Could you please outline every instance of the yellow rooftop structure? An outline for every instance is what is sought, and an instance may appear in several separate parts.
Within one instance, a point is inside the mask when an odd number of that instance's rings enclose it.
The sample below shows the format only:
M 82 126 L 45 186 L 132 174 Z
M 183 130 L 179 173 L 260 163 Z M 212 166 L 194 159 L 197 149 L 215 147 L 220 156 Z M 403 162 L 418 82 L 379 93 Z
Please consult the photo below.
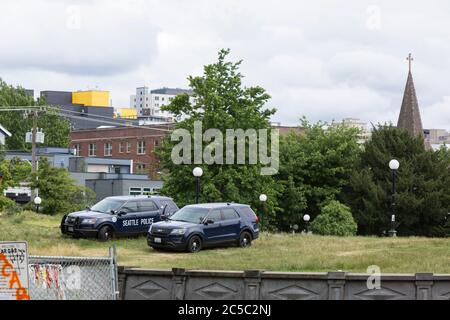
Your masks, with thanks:
M 110 96 L 108 91 L 88 90 L 90 91 L 78 91 L 72 93 L 72 104 L 79 104 L 87 106 L 106 107 L 110 107 Z
M 137 109 L 133 108 L 120 108 L 118 109 L 117 110 L 117 117 L 123 119 L 137 119 L 138 114 L 137 113 Z

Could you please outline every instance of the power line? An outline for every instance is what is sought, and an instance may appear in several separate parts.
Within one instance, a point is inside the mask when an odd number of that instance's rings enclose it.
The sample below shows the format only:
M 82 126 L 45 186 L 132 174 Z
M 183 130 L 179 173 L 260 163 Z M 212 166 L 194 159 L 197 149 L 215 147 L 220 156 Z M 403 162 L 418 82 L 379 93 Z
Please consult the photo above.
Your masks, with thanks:
M 100 115 L 87 115 L 86 113 L 77 111 L 69 110 L 64 109 L 52 106 L 49 106 L 49 108 L 55 110 L 60 111 L 60 115 L 63 116 L 71 117 L 77 119 L 95 122 L 111 124 L 116 126 L 120 124 L 125 125 L 123 126 L 144 129 L 150 129 L 154 130 L 167 132 L 171 132 L 173 130 L 158 128 L 150 127 L 134 125 L 130 124 L 130 119 L 118 119 Z M 176 124 L 176 122 L 166 122 L 168 123 L 154 124 L 156 125 L 163 126 L 167 125 Z M 64 115 L 64 113 L 73 113 L 84 116 L 67 115 L 69 114 Z M 117 123 L 121 121 L 125 123 Z M 106 119 L 104 120 L 98 120 L 100 119 Z
M 72 119 L 76 119 L 85 121 L 89 121 L 98 123 L 105 124 L 113 125 L 117 127 L 119 123 L 107 120 L 95 119 L 91 117 L 85 117 L 68 114 L 64 114 L 63 111 L 59 116 Z M 137 128 L 140 129 L 147 129 L 151 130 L 167 132 L 171 132 L 173 130 L 168 129 L 154 128 L 155 127 L 139 126 L 135 125 L 123 124 L 123 127 Z
M 99 115 L 90 115 L 86 116 L 86 113 L 77 111 L 62 109 L 63 108 L 47 105 L 45 106 L 19 106 L 13 109 L 6 109 L 0 106 L 0 112 L 21 111 L 33 111 L 33 109 L 38 108 L 43 110 L 48 109 L 56 111 L 59 111 L 59 115 L 66 118 L 76 119 L 85 121 L 89 121 L 99 123 L 113 125 L 115 126 L 122 125 L 126 127 L 136 128 L 143 129 L 147 129 L 166 132 L 171 132 L 171 129 L 167 129 L 151 127 L 147 127 L 146 125 L 141 126 L 135 125 L 130 124 L 130 120 L 122 119 L 117 119 L 105 116 Z M 158 124 L 156 125 L 163 126 L 168 125 L 175 124 L 175 122 L 166 122 L 168 123 Z M 66 113 L 78 114 L 84 116 L 77 116 Z M 99 120 L 104 119 L 106 120 Z

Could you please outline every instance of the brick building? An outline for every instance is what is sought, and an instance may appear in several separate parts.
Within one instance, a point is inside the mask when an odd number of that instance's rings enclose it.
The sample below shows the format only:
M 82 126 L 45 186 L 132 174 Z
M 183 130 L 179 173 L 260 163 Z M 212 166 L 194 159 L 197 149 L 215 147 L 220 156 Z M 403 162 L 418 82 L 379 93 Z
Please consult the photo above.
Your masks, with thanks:
M 71 132 L 71 148 L 76 149 L 76 156 L 87 157 L 109 157 L 119 159 L 129 159 L 133 160 L 133 172 L 137 174 L 148 174 L 151 178 L 155 179 L 159 168 L 159 160 L 154 153 L 155 148 L 161 145 L 163 139 L 171 130 L 170 125 L 160 125 L 148 127 L 121 127 L 101 128 L 75 131 Z

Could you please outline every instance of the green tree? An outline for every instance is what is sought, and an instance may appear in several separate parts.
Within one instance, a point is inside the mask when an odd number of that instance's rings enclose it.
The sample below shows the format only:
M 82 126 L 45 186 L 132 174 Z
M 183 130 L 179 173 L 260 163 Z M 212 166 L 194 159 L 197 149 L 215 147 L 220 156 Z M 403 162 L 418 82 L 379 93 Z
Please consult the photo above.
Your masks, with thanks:
M 194 103 L 187 94 L 178 95 L 164 110 L 169 111 L 177 117 L 186 119 L 177 123 L 176 129 L 185 129 L 190 132 L 193 138 L 195 121 L 201 121 L 204 132 L 212 127 L 221 131 L 224 136 L 223 142 L 225 147 L 225 134 L 227 129 L 269 129 L 269 117 L 275 113 L 275 109 L 267 109 L 263 108 L 270 98 L 262 87 L 243 87 L 242 82 L 243 76 L 239 72 L 240 62 L 234 63 L 226 60 L 230 50 L 220 50 L 217 63 L 204 66 L 204 76 L 192 77 L 191 75 L 188 79 L 193 92 Z M 269 199 L 267 206 L 268 212 L 273 215 L 276 204 L 277 191 L 272 176 L 261 176 L 261 165 L 239 165 L 214 164 L 210 165 L 202 165 L 203 170 L 201 202 L 216 202 L 220 201 L 248 203 L 261 210 L 259 199 L 261 193 L 267 194 Z M 180 206 L 194 202 L 196 186 L 192 171 L 197 165 L 177 165 L 172 162 L 171 155 L 173 148 L 178 142 L 173 142 L 168 136 L 158 152 L 163 169 L 168 173 L 165 178 L 165 184 L 162 192 L 173 197 Z M 246 156 L 248 160 L 248 147 Z M 203 143 L 203 148 L 208 144 Z
M 34 183 L 30 187 L 39 189 L 39 194 L 43 201 L 43 213 L 52 215 L 54 214 L 71 212 L 83 209 L 94 202 L 95 198 L 94 192 L 90 189 L 76 185 L 75 181 L 66 169 L 52 167 L 46 158 L 40 158 L 38 174 L 39 179 L 33 179 Z
M 4 191 L 6 188 L 18 186 L 21 182 L 25 182 L 29 181 L 30 176 L 31 172 L 31 165 L 29 162 L 23 161 L 18 158 L 14 158 L 11 160 L 2 160 L 0 163 L 0 171 L 2 174 L 2 180 L 0 186 L 0 191 Z
M 426 151 L 422 137 L 413 138 L 404 130 L 389 126 L 381 126 L 373 131 L 372 140 L 365 145 L 365 149 L 361 156 L 361 164 L 353 173 L 350 180 L 350 187 L 346 192 L 346 201 L 351 207 L 359 228 L 359 233 L 366 235 L 378 235 L 390 228 L 391 214 L 392 175 L 388 165 L 390 161 L 395 158 L 400 161 L 400 168 L 397 173 L 396 217 L 398 225 L 397 230 L 401 236 L 442 236 L 448 234 L 448 229 L 445 228 L 445 221 L 450 205 L 450 174 L 449 170 L 450 158 L 447 150 L 443 149 L 438 152 Z
M 357 225 L 352 215 L 350 208 L 343 204 L 338 201 L 333 200 L 322 208 L 321 212 L 314 220 L 311 225 L 313 233 L 321 235 L 338 236 L 352 236 L 356 235 L 357 231 Z
M 20 106 L 33 106 L 40 105 L 45 112 L 38 117 L 38 127 L 43 129 L 45 136 L 45 143 L 40 146 L 59 147 L 68 147 L 70 143 L 70 123 L 59 115 L 59 111 L 52 108 L 45 107 L 45 101 L 41 100 L 35 101 L 34 98 L 28 95 L 23 88 L 10 86 L 0 79 L 0 123 L 12 133 L 12 137 L 6 139 L 6 144 L 5 148 L 8 150 L 30 150 L 32 145 L 25 142 L 25 133 L 31 131 L 32 125 L 32 119 L 24 114 L 24 112 L 12 111 L 1 111 L 1 109 L 9 109 Z
M 280 228 L 285 229 L 292 225 L 303 221 L 302 216 L 308 213 L 313 219 L 320 213 L 320 209 L 324 204 L 336 199 L 340 199 L 344 188 L 348 185 L 349 177 L 359 160 L 360 148 L 357 141 L 358 130 L 339 124 L 329 125 L 322 123 L 311 124 L 303 118 L 301 125 L 305 132 L 301 133 L 292 132 L 280 140 L 280 173 L 278 177 L 280 188 L 279 202 L 281 209 L 277 220 Z

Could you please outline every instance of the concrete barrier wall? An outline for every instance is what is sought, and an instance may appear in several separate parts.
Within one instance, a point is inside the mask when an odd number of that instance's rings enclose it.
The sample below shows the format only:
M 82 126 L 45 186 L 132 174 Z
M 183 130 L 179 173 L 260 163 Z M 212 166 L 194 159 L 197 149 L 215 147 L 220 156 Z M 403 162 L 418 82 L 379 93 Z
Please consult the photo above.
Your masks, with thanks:
M 435 275 L 430 273 L 408 274 L 386 274 L 381 276 L 381 289 L 368 289 L 367 282 L 370 275 L 339 272 L 321 273 L 293 273 L 250 271 L 197 271 L 181 269 L 165 270 L 150 270 L 127 268 L 119 268 L 119 278 L 120 298 L 126 300 L 450 300 L 450 275 Z

